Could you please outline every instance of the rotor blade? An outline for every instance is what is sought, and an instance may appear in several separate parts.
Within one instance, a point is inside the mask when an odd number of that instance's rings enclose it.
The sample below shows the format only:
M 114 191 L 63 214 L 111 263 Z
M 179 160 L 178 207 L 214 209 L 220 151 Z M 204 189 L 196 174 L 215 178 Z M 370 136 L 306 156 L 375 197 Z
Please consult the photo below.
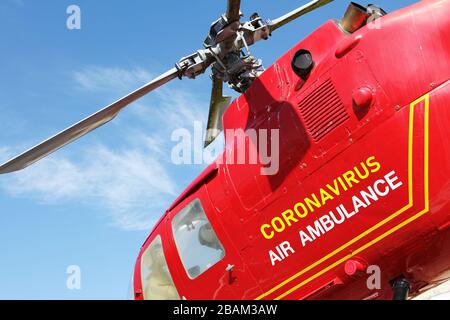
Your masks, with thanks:
M 46 156 L 97 128 L 114 119 L 121 110 L 131 103 L 170 81 L 178 76 L 179 72 L 177 68 L 172 69 L 133 92 L 92 115 L 59 133 L 0 166 L 0 174 L 9 173 L 23 169 Z
M 228 0 L 227 11 L 226 15 L 229 23 L 235 22 L 240 20 L 240 8 L 241 0 Z
M 335 0 L 314 0 L 286 14 L 279 18 L 272 20 L 270 24 L 270 30 L 271 32 L 298 18 L 312 11 Z
M 204 148 L 205 148 L 214 141 L 223 129 L 222 122 L 222 117 L 226 109 L 231 101 L 231 97 L 223 97 L 223 81 L 214 76 L 212 78 L 212 89 L 209 114 L 207 126 L 207 130 L 205 138 Z

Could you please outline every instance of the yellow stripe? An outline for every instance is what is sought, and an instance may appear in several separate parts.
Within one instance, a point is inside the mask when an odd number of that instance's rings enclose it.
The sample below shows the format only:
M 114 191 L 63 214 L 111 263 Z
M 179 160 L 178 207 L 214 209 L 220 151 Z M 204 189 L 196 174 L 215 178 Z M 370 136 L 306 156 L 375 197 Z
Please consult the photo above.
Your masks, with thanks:
M 425 122 L 424 129 L 425 139 L 424 154 L 425 152 L 424 161 L 424 177 L 425 183 L 424 181 L 425 187 L 425 210 L 428 211 L 429 209 L 429 154 L 429 105 L 430 103 L 429 94 L 427 94 L 425 99 L 424 122 Z
M 255 299 L 259 300 L 269 295 L 318 265 L 332 257 L 346 248 L 382 226 L 398 216 L 413 206 L 413 162 L 413 138 L 414 114 L 415 106 L 425 100 L 425 125 L 424 129 L 425 141 L 424 148 L 425 158 L 424 163 L 425 205 L 425 209 L 414 216 L 406 220 L 377 238 L 369 242 L 355 251 L 334 263 L 277 297 L 275 300 L 281 299 L 313 280 L 366 249 L 418 218 L 428 211 L 429 207 L 428 168 L 429 146 L 429 93 L 410 104 L 410 108 L 408 146 L 408 204 L 393 214 L 337 249 L 284 281 Z
M 413 102 L 410 106 L 409 123 L 408 145 L 408 180 L 409 198 L 409 202 L 412 207 L 413 203 L 413 174 L 412 170 L 413 166 L 413 142 L 414 120 L 414 108 L 415 104 Z

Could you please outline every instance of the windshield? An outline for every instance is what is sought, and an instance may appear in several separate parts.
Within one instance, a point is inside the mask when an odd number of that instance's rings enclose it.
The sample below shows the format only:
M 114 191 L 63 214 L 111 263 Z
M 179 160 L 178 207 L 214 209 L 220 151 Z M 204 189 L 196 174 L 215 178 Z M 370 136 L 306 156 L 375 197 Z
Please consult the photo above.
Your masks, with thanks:
M 169 271 L 164 254 L 162 244 L 161 237 L 158 235 L 148 247 L 143 254 L 141 258 L 141 277 L 144 300 L 179 300 L 180 298 Z
M 188 205 L 175 216 L 172 222 L 172 226 L 175 242 L 181 259 L 185 269 L 191 279 L 193 279 L 197 277 L 219 261 L 224 257 L 225 253 L 224 249 L 215 232 L 207 218 L 202 206 L 200 200 L 196 199 Z

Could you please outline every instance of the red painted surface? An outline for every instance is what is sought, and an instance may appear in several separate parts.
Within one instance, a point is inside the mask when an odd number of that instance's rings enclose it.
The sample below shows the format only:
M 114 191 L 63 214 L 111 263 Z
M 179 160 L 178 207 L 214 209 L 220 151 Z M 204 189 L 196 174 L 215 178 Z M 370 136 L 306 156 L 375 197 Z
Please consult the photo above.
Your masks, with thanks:
M 411 283 L 413 296 L 424 286 L 432 285 L 449 276 L 450 256 L 450 139 L 450 0 L 421 2 L 381 18 L 381 29 L 371 29 L 366 26 L 351 35 L 345 34 L 333 21 L 329 21 L 285 54 L 252 84 L 251 88 L 231 104 L 223 117 L 224 129 L 280 129 L 280 172 L 273 176 L 260 176 L 260 165 L 213 164 L 193 183 L 163 216 L 141 249 L 141 254 L 157 234 L 161 235 L 170 272 L 180 295 L 190 299 L 388 299 L 392 296 L 390 281 L 404 275 Z M 210 221 L 226 250 L 225 258 L 194 280 L 188 278 L 175 247 L 170 222 L 182 208 L 196 198 L 200 199 Z M 401 185 L 313 241 L 302 247 L 299 232 L 340 205 L 351 207 L 353 196 L 373 186 L 391 172 L 395 171 Z M 364 166 L 373 171 L 364 179 L 357 175 L 352 187 L 344 190 L 323 205 L 296 222 L 284 220 L 285 230 L 266 240 L 259 229 L 281 215 L 329 184 L 333 187 L 334 179 L 354 170 L 355 165 L 364 177 Z M 307 81 L 299 78 L 290 67 L 292 57 L 301 48 L 311 52 L 316 63 Z M 378 265 L 382 273 L 381 289 L 369 290 L 366 283 L 369 274 L 358 272 L 360 266 Z M 272 266 L 268 252 L 284 241 L 289 241 L 296 253 Z M 135 290 L 137 299 L 141 299 L 140 254 L 135 269 Z M 226 154 L 235 148 L 235 141 L 226 140 Z M 235 265 L 232 281 L 225 269 L 228 264 Z M 386 181 L 377 185 L 383 190 L 389 185 Z M 410 104 L 421 97 L 425 97 L 412 108 Z

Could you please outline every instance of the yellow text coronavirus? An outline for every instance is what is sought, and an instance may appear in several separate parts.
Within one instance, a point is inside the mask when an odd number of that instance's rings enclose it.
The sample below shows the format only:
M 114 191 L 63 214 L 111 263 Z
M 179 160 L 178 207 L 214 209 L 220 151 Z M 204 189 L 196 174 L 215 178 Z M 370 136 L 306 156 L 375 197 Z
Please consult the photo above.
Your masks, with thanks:
M 350 170 L 343 173 L 330 182 L 326 184 L 316 192 L 308 196 L 297 202 L 290 208 L 273 217 L 270 221 L 261 225 L 260 231 L 264 238 L 269 240 L 275 237 L 276 234 L 281 233 L 316 211 L 320 209 L 328 203 L 367 179 L 372 175 L 380 171 L 381 165 L 374 156 L 370 156 L 366 160 L 355 166 Z

